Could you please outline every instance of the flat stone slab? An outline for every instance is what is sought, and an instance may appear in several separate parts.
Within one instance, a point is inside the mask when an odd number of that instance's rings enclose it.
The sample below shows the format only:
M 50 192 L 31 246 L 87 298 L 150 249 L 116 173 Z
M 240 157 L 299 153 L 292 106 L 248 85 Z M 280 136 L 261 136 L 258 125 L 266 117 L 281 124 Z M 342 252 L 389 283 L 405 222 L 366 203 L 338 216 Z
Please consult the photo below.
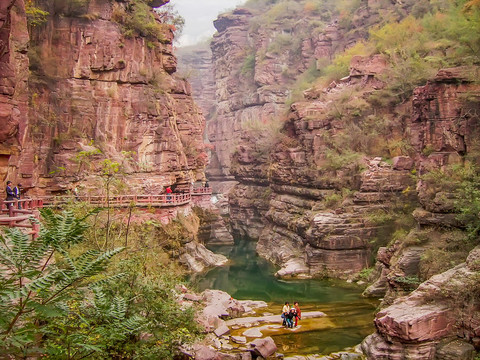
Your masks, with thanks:
M 214 333 L 217 337 L 220 337 L 226 334 L 230 333 L 230 329 L 225 324 L 223 325 L 222 325 L 215 330 Z
M 225 325 L 229 326 L 251 327 L 260 324 L 273 323 L 277 323 L 282 324 L 283 320 L 280 315 L 268 315 L 270 316 L 251 317 L 247 317 L 231 319 L 226 321 Z M 317 318 L 324 317 L 327 315 L 320 311 L 313 311 L 311 312 L 302 312 L 302 319 Z
M 240 344 L 246 344 L 247 340 L 246 342 L 246 337 L 244 336 L 231 336 L 231 340 L 235 343 Z
M 259 328 L 252 328 L 245 330 L 243 333 L 244 336 L 254 338 L 259 338 L 263 336 L 263 335 Z
M 262 326 L 248 329 L 243 332 L 242 335 L 252 338 L 260 338 L 264 337 L 263 331 L 274 332 L 281 330 L 283 331 L 287 331 L 294 332 L 300 329 L 301 325 L 296 326 L 298 327 L 292 328 L 285 328 L 284 326 L 280 325 L 264 325 Z

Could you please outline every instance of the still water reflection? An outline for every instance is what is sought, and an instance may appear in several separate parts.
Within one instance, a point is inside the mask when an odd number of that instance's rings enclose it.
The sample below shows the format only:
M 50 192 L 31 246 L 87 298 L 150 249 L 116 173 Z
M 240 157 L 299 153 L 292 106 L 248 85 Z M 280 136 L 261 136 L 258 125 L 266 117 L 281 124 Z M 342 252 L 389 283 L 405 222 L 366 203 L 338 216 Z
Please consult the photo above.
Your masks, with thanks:
M 356 345 L 362 341 L 364 337 L 373 332 L 373 315 L 377 303 L 373 301 L 362 298 L 361 293 L 362 289 L 356 286 L 337 281 L 315 280 L 279 280 L 273 276 L 276 270 L 274 266 L 258 256 L 254 250 L 257 243 L 237 238 L 235 246 L 220 246 L 210 247 L 214 252 L 221 253 L 229 257 L 230 261 L 226 266 L 213 269 L 192 279 L 193 284 L 201 291 L 208 289 L 219 289 L 227 292 L 237 299 L 263 300 L 270 304 L 266 311 L 280 314 L 284 301 L 294 302 L 298 301 L 303 311 L 320 310 L 327 314 L 327 319 L 301 322 L 302 328 L 294 332 L 287 331 L 279 335 L 270 334 L 274 339 L 280 351 L 286 354 L 306 354 L 317 353 L 326 354 Z

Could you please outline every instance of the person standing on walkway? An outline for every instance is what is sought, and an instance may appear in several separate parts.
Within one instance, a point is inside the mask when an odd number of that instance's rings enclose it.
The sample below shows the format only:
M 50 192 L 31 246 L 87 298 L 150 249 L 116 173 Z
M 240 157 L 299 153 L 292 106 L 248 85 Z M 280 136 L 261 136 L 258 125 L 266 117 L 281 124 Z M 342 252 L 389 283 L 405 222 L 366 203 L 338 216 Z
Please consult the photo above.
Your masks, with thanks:
M 20 200 L 21 198 L 22 185 L 19 182 L 13 189 L 14 195 L 17 200 Z M 18 209 L 22 209 L 21 203 L 19 201 L 18 204 Z
M 287 324 L 287 316 L 290 310 L 290 307 L 288 302 L 285 302 L 285 303 L 284 307 L 283 305 L 282 314 L 281 316 L 283 320 L 283 325 L 286 326 Z
M 295 327 L 297 326 L 298 322 L 298 320 L 301 320 L 301 308 L 300 310 L 298 302 L 294 302 L 294 307 L 296 311 L 295 322 Z
M 170 186 L 167 186 L 166 191 L 167 196 L 166 199 L 167 197 L 167 202 L 171 202 L 172 194 L 172 190 Z
M 72 191 L 74 198 L 75 201 L 80 201 L 79 194 L 77 187 L 75 186 L 73 190 Z
M 11 201 L 15 200 L 15 196 L 14 192 L 12 188 L 12 183 L 11 181 L 7 181 L 6 186 L 6 201 Z M 11 203 L 7 204 L 7 208 L 11 208 L 9 207 L 13 205 L 14 204 Z

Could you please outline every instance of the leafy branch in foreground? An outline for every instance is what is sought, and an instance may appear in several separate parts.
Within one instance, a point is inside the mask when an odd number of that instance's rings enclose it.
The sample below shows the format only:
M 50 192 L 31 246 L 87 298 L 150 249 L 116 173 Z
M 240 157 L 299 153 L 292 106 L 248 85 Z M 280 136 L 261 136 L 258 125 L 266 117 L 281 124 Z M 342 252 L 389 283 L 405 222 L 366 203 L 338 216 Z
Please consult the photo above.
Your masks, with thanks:
M 87 320 L 74 311 L 76 303 L 80 308 L 95 308 L 83 300 L 90 297 L 93 292 L 88 286 L 99 282 L 111 258 L 124 249 L 119 248 L 105 252 L 95 251 L 87 251 L 77 256 L 72 256 L 69 251 L 70 247 L 83 241 L 83 235 L 87 227 L 83 219 L 78 219 L 70 212 L 64 212 L 61 216 L 50 210 L 42 210 L 45 226 L 36 240 L 17 229 L 10 229 L 0 236 L 0 341 L 1 345 L 0 354 L 21 358 L 41 355 L 45 350 L 41 348 L 50 342 L 42 343 L 42 336 L 46 335 L 53 324 L 63 324 L 70 319 L 75 319 L 79 326 Z M 60 358 L 77 359 L 88 356 L 88 352 L 97 352 L 103 350 L 97 340 L 84 338 L 78 334 L 69 334 L 75 342 L 66 347 L 66 353 Z M 96 326 L 88 325 L 89 332 L 95 333 L 106 327 L 119 336 L 126 332 L 114 321 L 97 322 Z M 104 317 L 109 318 L 107 311 Z

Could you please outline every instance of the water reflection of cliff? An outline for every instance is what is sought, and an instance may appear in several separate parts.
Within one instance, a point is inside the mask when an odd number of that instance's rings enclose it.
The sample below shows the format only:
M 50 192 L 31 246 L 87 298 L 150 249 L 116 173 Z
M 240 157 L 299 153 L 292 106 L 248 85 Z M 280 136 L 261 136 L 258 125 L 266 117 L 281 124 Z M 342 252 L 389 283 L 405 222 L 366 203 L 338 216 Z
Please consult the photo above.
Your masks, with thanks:
M 281 307 L 285 301 L 299 301 L 304 311 L 320 310 L 327 314 L 326 318 L 304 320 L 300 322 L 301 328 L 294 332 L 286 334 L 270 333 L 266 334 L 274 337 L 275 342 L 283 354 L 310 354 L 315 353 L 328 354 L 360 343 L 373 329 L 372 319 L 377 302 L 361 298 L 361 289 L 338 281 L 314 280 L 280 280 L 274 277 L 276 268 L 255 253 L 256 242 L 236 238 L 234 246 L 210 246 L 210 250 L 227 256 L 231 260 L 228 264 L 220 268 L 213 269 L 206 273 L 197 275 L 192 281 L 200 292 L 206 289 L 219 289 L 227 292 L 237 299 L 263 300 L 270 303 L 267 311 L 280 314 Z
M 275 267 L 257 255 L 255 251 L 256 242 L 240 239 L 236 239 L 234 246 L 222 246 L 210 247 L 214 252 L 221 253 L 229 257 L 230 261 L 226 266 L 213 269 L 206 273 L 197 275 L 192 281 L 200 291 L 207 289 L 219 289 L 227 292 L 237 299 L 263 300 L 269 302 L 283 303 L 285 301 L 298 301 L 303 303 L 313 304 L 337 302 L 355 302 L 361 299 L 361 290 L 355 287 L 348 287 L 346 284 L 322 280 L 280 280 L 274 277 Z

